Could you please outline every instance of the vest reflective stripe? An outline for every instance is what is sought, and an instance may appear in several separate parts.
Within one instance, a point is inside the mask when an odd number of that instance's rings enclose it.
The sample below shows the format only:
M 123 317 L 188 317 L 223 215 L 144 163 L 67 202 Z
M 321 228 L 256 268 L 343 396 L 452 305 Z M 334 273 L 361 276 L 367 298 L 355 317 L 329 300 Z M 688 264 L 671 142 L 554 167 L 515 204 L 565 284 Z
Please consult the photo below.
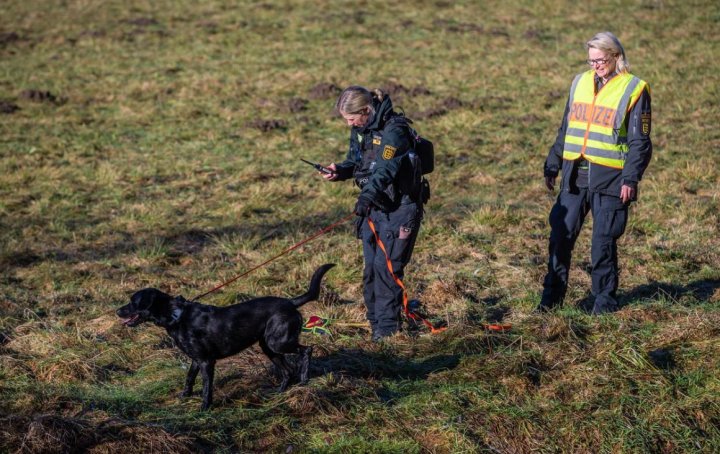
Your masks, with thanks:
M 566 131 L 563 158 L 569 160 L 575 160 L 583 156 L 590 162 L 619 169 L 623 168 L 626 155 L 628 151 L 627 134 L 624 123 L 628 110 L 638 99 L 642 91 L 647 85 L 644 81 L 628 73 L 619 74 L 614 77 L 595 94 L 594 70 L 590 70 L 576 76 L 573 81 L 570 94 L 570 107 L 567 120 L 568 126 Z
M 589 145 L 584 145 L 585 153 L 584 151 L 585 156 L 589 161 L 594 162 L 590 157 L 595 157 L 613 159 L 617 159 L 618 155 L 618 151 L 614 149 L 606 149 L 594 147 Z M 583 149 L 583 145 L 577 144 L 567 144 L 565 148 L 566 151 L 574 152 L 579 155 Z M 626 152 L 621 153 L 624 159 Z
M 622 107 L 624 112 L 627 112 L 631 96 L 642 81 L 634 75 L 621 99 L 619 105 L 618 112 L 621 111 L 619 107 Z M 616 119 L 615 128 L 620 129 L 623 124 L 624 116 L 622 117 L 616 114 Z M 639 97 L 639 91 L 637 95 Z M 637 100 L 637 97 L 634 99 Z
M 605 144 L 614 145 L 618 143 L 621 144 L 627 144 L 627 137 L 620 137 L 619 134 L 608 135 L 596 132 L 590 132 L 588 135 L 588 140 L 600 142 Z M 585 130 L 580 129 L 576 128 L 569 128 L 566 132 L 566 137 L 569 136 L 584 139 L 585 135 Z

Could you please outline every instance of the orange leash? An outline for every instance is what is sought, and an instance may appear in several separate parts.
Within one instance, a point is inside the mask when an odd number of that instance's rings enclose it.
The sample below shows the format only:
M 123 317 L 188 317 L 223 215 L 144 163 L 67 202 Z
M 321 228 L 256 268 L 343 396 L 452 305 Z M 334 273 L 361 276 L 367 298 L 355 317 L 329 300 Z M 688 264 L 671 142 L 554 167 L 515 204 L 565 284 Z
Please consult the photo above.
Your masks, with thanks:
M 356 214 L 352 213 L 350 215 L 322 229 L 312 236 L 298 243 L 260 264 L 233 278 L 190 300 L 192 301 L 196 301 L 205 296 L 224 287 L 257 269 L 286 254 L 295 249 L 331 230 L 337 226 L 352 218 Z
M 385 247 L 376 231 L 374 223 L 369 216 L 367 218 L 368 224 L 375 238 L 377 243 L 385 255 L 387 267 L 392 278 L 402 290 L 403 294 L 403 303 L 405 315 L 409 318 L 416 321 L 420 321 L 426 325 L 430 329 L 431 333 L 435 334 L 446 330 L 446 327 L 440 327 L 436 328 L 428 321 L 414 312 L 409 311 L 408 306 L 408 299 L 406 289 L 403 283 L 395 274 L 393 270 L 392 265 Z

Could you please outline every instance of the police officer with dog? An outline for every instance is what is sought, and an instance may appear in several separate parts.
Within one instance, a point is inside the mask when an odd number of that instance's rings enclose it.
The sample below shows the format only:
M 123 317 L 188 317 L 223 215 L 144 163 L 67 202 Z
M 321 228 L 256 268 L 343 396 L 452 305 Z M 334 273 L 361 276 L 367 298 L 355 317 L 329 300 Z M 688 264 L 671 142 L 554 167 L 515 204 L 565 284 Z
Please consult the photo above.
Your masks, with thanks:
M 617 241 L 624 232 L 627 222 L 629 204 L 637 199 L 638 185 L 651 159 L 652 145 L 650 138 L 651 114 L 650 90 L 646 82 L 629 73 L 629 67 L 623 47 L 618 39 L 611 32 L 600 32 L 586 43 L 590 70 L 576 76 L 572 84 L 561 127 L 544 165 L 545 185 L 553 191 L 558 173 L 562 168 L 562 180 L 558 197 L 549 217 L 551 228 L 548 265 L 541 302 L 536 310 L 543 312 L 562 304 L 567 289 L 572 250 L 588 211 L 592 213 L 593 223 L 591 252 L 592 272 L 592 293 L 595 298 L 592 313 L 596 315 L 617 310 L 618 266 Z
M 395 278 L 402 282 L 405 267 L 410 260 L 423 216 L 423 205 L 429 196 L 427 181 L 423 178 L 420 160 L 415 151 L 419 139 L 405 116 L 394 111 L 390 97 L 379 90 L 371 91 L 361 86 L 350 86 L 339 95 L 335 108 L 350 128 L 350 145 L 345 161 L 327 166 L 331 173 L 320 173 L 327 181 L 341 181 L 353 178 L 360 191 L 354 210 L 357 217 L 357 237 L 362 240 L 364 260 L 363 291 L 368 320 L 372 329 L 372 341 L 378 341 L 397 332 L 401 327 L 401 312 L 403 304 L 403 289 Z M 388 267 L 388 260 L 393 270 Z

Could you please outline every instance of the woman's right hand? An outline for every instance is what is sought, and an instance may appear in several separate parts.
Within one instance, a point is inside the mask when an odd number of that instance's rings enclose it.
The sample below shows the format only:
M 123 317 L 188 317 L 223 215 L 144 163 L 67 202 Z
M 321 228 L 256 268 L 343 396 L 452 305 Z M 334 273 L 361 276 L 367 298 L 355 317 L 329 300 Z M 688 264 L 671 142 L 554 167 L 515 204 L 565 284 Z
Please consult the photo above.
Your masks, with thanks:
M 326 167 L 334 172 L 329 174 L 325 173 L 319 172 L 322 177 L 327 180 L 330 181 L 336 180 L 338 176 L 337 171 L 336 165 L 335 163 L 332 163 Z

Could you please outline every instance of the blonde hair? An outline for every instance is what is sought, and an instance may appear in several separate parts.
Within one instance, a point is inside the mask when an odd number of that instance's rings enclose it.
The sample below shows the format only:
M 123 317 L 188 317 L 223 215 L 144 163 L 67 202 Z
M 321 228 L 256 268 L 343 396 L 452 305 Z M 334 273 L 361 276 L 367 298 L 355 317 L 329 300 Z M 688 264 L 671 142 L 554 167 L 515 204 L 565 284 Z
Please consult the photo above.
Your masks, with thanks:
M 629 71 L 630 67 L 629 63 L 625 55 L 624 49 L 618 38 L 611 32 L 606 31 L 598 33 L 586 43 L 586 50 L 592 48 L 600 50 L 616 58 L 616 71 L 620 73 Z
M 373 102 L 373 98 L 382 101 L 384 94 L 381 90 L 377 89 L 372 91 L 360 86 L 349 86 L 340 95 L 335 105 L 335 109 L 338 113 L 353 114 L 365 113 L 366 108 L 372 114 L 374 114 Z

